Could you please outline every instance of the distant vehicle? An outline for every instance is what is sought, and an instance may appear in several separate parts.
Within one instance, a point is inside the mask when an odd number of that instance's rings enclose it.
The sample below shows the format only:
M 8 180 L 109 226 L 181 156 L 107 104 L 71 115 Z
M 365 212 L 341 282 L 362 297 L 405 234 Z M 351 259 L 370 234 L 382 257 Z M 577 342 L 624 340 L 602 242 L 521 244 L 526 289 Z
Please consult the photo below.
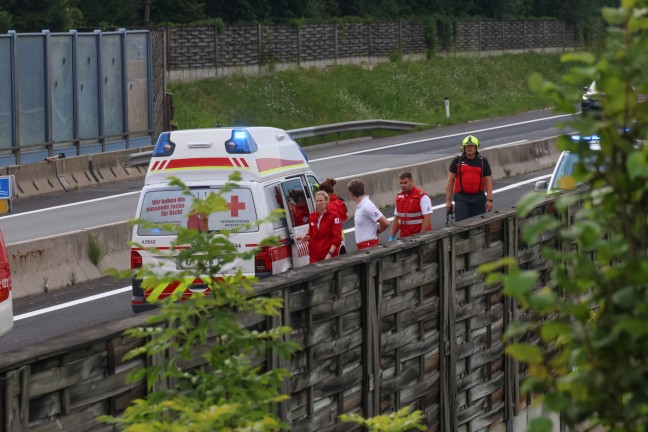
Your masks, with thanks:
M 266 127 L 222 128 L 162 132 L 153 153 L 140 197 L 136 217 L 156 225 L 152 227 L 135 225 L 132 231 L 131 268 L 135 269 L 145 264 L 159 264 L 159 273 L 197 267 L 195 263 L 182 261 L 161 255 L 150 249 L 168 250 L 176 237 L 175 233 L 157 226 L 167 224 L 216 233 L 238 227 L 245 227 L 229 238 L 242 253 L 257 250 L 262 240 L 275 235 L 279 239 L 280 245 L 259 249 L 254 259 L 236 262 L 223 269 L 223 274 L 232 274 L 239 269 L 245 277 L 265 277 L 309 264 L 308 243 L 302 239 L 308 233 L 308 216 L 315 208 L 312 192 L 319 183 L 299 145 L 283 130 Z M 199 279 L 147 287 L 146 281 L 132 279 L 132 308 L 135 313 L 155 307 L 154 302 L 182 292 L 182 298 L 188 298 L 194 293 L 204 293 L 207 285 Z M 229 203 L 229 210 L 208 215 L 190 213 L 192 200 L 184 195 L 182 189 L 170 185 L 169 176 L 177 177 L 185 183 L 193 196 L 204 199 L 211 193 L 218 193 L 235 170 L 242 176 L 236 187 L 221 194 Z M 283 208 L 286 218 L 256 225 L 257 221 L 268 217 L 271 211 Z
M 559 158 L 549 181 L 543 180 L 536 182 L 534 190 L 539 191 L 545 191 L 549 194 L 557 192 L 564 189 L 561 185 L 561 180 L 567 176 L 572 176 L 576 167 L 580 160 L 579 155 L 570 151 L 563 151 Z M 585 141 L 589 142 L 590 150 L 596 151 L 600 151 L 600 139 L 597 135 L 587 136 L 573 135 L 569 137 L 574 141 Z M 589 161 L 585 161 L 587 166 Z
M 594 81 L 587 87 L 583 87 L 584 94 L 583 92 L 581 103 L 581 109 L 582 113 L 598 112 L 602 109 L 601 104 L 602 94 L 597 91 L 596 85 L 596 81 Z
M 13 316 L 12 293 L 12 283 L 8 257 L 2 233 L 0 231 L 0 336 L 7 334 L 13 327 Z

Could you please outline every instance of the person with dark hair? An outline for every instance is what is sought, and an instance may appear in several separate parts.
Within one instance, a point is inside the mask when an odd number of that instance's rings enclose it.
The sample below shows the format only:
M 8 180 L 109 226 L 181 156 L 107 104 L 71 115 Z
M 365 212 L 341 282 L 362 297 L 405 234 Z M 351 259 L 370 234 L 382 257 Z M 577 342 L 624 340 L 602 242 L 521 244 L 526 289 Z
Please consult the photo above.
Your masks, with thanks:
M 320 183 L 318 189 L 327 193 L 329 197 L 328 209 L 337 213 L 342 223 L 348 220 L 348 210 L 344 200 L 335 193 L 334 188 L 335 184 L 337 183 L 335 179 L 328 177 Z M 342 231 L 342 243 L 339 254 L 341 255 L 346 253 L 344 233 Z
M 310 214 L 309 219 L 309 228 L 308 233 L 304 238 L 309 244 L 309 257 L 310 263 L 313 263 L 331 258 L 338 255 L 340 246 L 342 241 L 342 228 L 341 221 L 338 214 L 328 208 L 329 198 L 327 193 L 323 191 L 319 191 L 315 193 L 315 199 L 316 211 Z
M 309 217 L 309 210 L 307 201 L 304 192 L 300 190 L 294 191 L 289 195 L 294 201 L 293 225 L 298 226 L 304 225 L 308 223 Z
M 462 141 L 462 153 L 451 161 L 446 189 L 446 207 L 449 213 L 453 211 L 452 197 L 454 192 L 454 208 L 455 220 L 459 221 L 491 211 L 493 207 L 492 173 L 488 160 L 478 153 L 479 141 L 475 136 L 469 135 Z
M 395 202 L 396 206 L 390 232 L 389 241 L 393 241 L 399 230 L 401 238 L 428 231 L 432 229 L 431 220 L 431 216 L 433 211 L 431 201 L 426 192 L 418 188 L 414 185 L 412 173 L 408 172 L 404 172 L 399 175 L 399 180 L 401 191 L 397 196 Z
M 359 250 L 365 249 L 379 244 L 379 240 L 378 235 L 389 228 L 389 221 L 378 209 L 365 193 L 364 182 L 359 179 L 353 179 L 348 183 L 347 188 L 350 193 L 352 199 L 356 205 L 356 209 L 354 217 L 357 248 Z

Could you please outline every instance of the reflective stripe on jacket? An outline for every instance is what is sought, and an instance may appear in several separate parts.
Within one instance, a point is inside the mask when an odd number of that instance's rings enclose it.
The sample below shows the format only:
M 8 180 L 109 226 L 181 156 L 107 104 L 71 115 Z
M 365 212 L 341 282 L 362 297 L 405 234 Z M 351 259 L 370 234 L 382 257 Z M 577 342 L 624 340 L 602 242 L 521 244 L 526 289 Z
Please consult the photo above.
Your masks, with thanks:
M 399 229 L 401 238 L 415 234 L 420 233 L 424 217 L 422 211 L 420 202 L 422 197 L 426 195 L 426 192 L 416 187 L 413 187 L 409 194 L 402 192 L 397 195 L 396 200 L 396 210 L 398 214 Z

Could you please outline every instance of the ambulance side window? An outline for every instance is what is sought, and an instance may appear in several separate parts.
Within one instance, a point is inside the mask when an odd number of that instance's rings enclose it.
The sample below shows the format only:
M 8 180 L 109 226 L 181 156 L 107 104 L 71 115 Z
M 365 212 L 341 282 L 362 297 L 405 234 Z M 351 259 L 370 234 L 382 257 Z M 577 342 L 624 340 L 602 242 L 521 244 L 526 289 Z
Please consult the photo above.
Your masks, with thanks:
M 314 196 L 314 192 L 318 190 L 319 186 L 319 182 L 317 178 L 312 175 L 308 175 L 306 176 L 309 187 L 310 190 L 313 191 Z
M 299 178 L 291 178 L 281 183 L 282 192 L 285 196 L 288 207 L 288 212 L 292 222 L 293 227 L 304 225 L 308 223 L 310 212 L 306 192 L 304 186 Z
M 283 209 L 283 206 L 281 194 L 280 186 L 277 182 L 277 184 L 266 186 L 264 188 L 269 209 L 271 211 L 279 209 Z M 284 217 L 276 221 L 272 222 L 274 230 L 278 229 L 283 228 L 287 226 L 287 221 L 284 212 Z

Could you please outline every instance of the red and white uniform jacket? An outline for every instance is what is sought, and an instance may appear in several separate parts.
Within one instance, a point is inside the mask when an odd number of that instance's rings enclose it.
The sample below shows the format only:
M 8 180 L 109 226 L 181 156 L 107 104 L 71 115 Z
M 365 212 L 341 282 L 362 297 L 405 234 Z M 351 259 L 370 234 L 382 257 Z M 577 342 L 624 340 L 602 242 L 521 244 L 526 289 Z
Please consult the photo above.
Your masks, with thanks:
M 320 219 L 319 213 L 316 211 L 310 214 L 309 219 L 309 229 L 308 234 L 309 238 L 309 248 L 310 262 L 312 263 L 324 260 L 331 249 L 335 245 L 335 251 L 333 256 L 337 256 L 339 252 L 339 248 L 342 242 L 342 223 L 337 213 L 326 210 Z
M 409 193 L 402 192 L 397 195 L 396 200 L 396 208 L 395 215 L 398 216 L 399 229 L 401 238 L 422 232 L 421 231 L 424 215 L 432 213 L 431 206 L 426 192 L 414 186 Z M 430 224 L 429 230 L 433 229 Z

